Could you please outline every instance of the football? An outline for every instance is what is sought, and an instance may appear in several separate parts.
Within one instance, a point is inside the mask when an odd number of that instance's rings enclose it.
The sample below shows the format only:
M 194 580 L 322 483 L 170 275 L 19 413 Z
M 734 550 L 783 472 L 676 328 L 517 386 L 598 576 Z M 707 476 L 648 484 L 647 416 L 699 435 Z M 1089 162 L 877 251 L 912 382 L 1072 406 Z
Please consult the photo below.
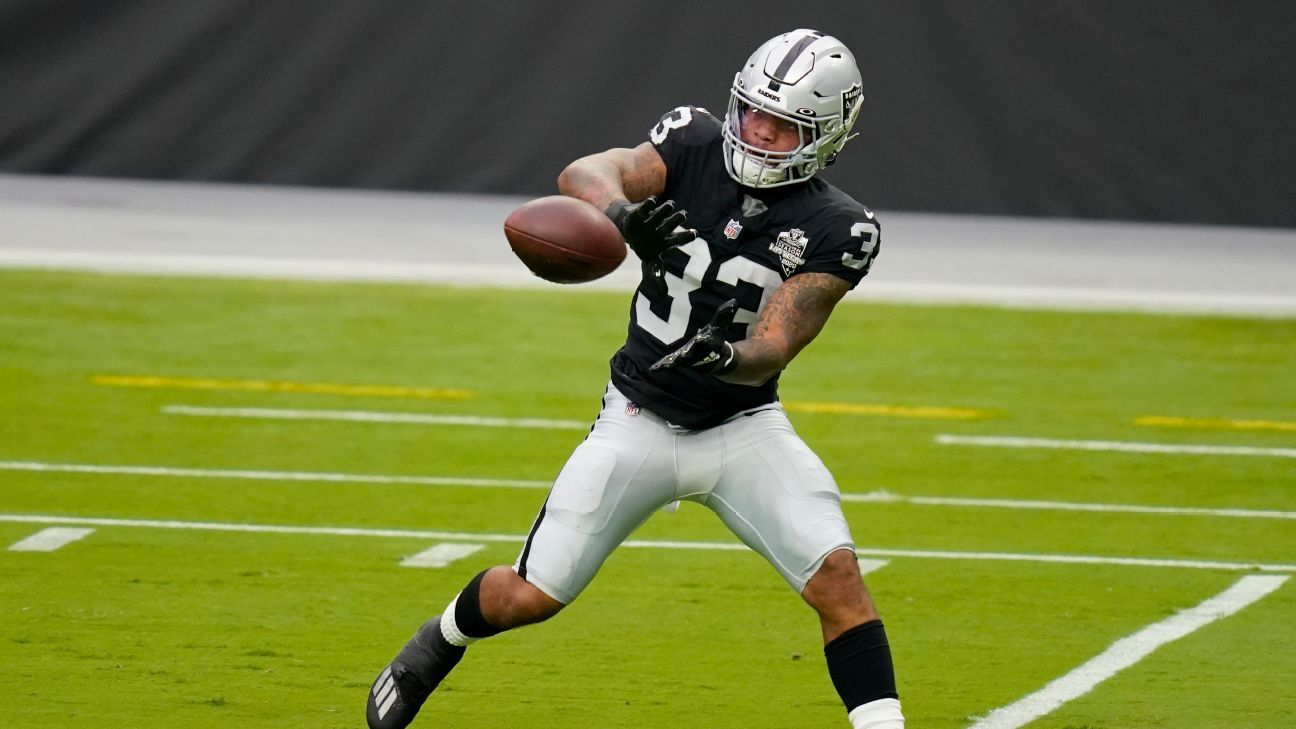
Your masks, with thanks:
M 504 222 L 505 235 L 514 253 L 536 275 L 551 282 L 567 284 L 588 282 L 606 275 L 616 269 L 626 257 L 626 246 L 618 229 L 604 213 L 589 203 L 568 196 L 556 195 L 532 200 L 513 211 Z

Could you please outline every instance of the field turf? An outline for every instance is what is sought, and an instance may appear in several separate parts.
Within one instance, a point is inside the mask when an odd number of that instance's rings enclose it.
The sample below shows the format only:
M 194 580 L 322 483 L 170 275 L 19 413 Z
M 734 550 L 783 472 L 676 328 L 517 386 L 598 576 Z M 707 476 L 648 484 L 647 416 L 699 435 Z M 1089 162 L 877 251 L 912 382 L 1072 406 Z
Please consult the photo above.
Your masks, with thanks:
M 512 562 L 552 479 L 598 409 L 610 355 L 624 337 L 628 296 L 607 293 L 162 278 L 0 270 L 0 725 L 8 727 L 360 727 L 369 681 L 414 630 L 483 567 Z M 828 464 L 845 495 L 891 494 L 843 504 L 863 559 L 885 562 L 866 577 L 887 624 L 911 729 L 960 729 L 1072 672 L 1122 639 L 1201 604 L 1248 577 L 1283 578 L 1296 561 L 1296 320 L 1047 312 L 846 302 L 785 375 L 781 394 L 800 433 Z M 658 513 L 608 563 L 589 589 L 556 620 L 478 643 L 424 711 L 414 727 L 846 727 L 845 715 L 828 680 L 814 616 L 758 556 L 742 549 L 705 508 L 686 503 L 677 513 Z M 1159 648 L 1027 725 L 1060 729 L 1296 727 L 1296 585 L 1288 584 Z M 1241 453 L 985 447 L 939 442 L 942 435 L 1253 448 Z M 205 408 L 455 415 L 474 419 L 458 424 L 224 416 Z M 403 559 L 448 542 L 482 547 L 441 567 L 402 567 Z M 11 548 L 47 528 L 94 530 L 48 552 Z M 575 422 L 557 428 L 520 427 L 519 417 Z M 1188 419 L 1176 426 L 1139 424 L 1147 416 Z

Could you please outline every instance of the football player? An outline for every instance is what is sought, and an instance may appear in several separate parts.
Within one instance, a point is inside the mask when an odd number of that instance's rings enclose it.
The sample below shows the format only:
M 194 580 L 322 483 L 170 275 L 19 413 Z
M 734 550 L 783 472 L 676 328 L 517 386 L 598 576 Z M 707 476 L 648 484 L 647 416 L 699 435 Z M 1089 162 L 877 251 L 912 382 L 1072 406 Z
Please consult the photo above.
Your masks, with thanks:
M 901 729 L 903 725 L 887 636 L 861 576 L 835 479 L 795 432 L 777 398 L 778 376 L 824 326 L 836 303 L 866 275 L 879 249 L 880 226 L 873 212 L 819 177 L 846 145 L 862 107 L 861 77 L 851 52 L 833 36 L 797 29 L 761 44 L 735 76 L 723 122 L 699 107 L 680 107 L 663 116 L 644 143 L 632 149 L 613 149 L 576 160 L 558 178 L 559 191 L 605 209 L 642 262 L 642 280 L 632 300 L 627 343 L 611 359 L 611 380 L 592 430 L 561 470 L 514 566 L 497 566 L 476 575 L 439 615 L 426 622 L 372 684 L 366 705 L 371 729 L 404 728 L 474 641 L 554 616 L 582 592 L 613 549 L 657 509 L 684 498 L 709 507 L 747 545 L 761 554 L 818 614 L 830 676 L 855 729 Z

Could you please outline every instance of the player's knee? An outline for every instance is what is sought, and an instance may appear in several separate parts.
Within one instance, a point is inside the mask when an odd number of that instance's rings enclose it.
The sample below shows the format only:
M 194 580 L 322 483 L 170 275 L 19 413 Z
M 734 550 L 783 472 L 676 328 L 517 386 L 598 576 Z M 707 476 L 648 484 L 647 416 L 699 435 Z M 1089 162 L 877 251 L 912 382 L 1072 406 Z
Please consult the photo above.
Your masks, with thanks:
M 854 552 L 844 549 L 835 551 L 826 557 L 820 568 L 807 584 L 801 596 L 819 612 L 847 610 L 859 613 L 871 619 L 876 618 L 876 614 L 860 573 Z
M 821 592 L 852 592 L 857 588 L 862 588 L 863 584 L 859 569 L 857 560 L 853 552 L 845 549 L 839 549 L 829 554 L 809 582 L 806 588 Z
M 519 625 L 541 622 L 552 617 L 562 610 L 565 606 L 528 582 L 523 580 L 513 595 L 512 605 L 515 617 Z
M 488 621 L 503 630 L 544 621 L 557 614 L 565 606 L 522 578 L 509 567 L 491 569 L 482 585 L 483 613 Z

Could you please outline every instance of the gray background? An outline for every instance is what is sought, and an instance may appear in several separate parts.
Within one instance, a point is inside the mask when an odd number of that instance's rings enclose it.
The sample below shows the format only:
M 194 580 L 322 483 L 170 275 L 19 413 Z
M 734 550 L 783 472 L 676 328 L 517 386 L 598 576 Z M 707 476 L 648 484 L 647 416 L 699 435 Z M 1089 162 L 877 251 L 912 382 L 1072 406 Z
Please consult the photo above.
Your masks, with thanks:
M 686 102 L 721 110 L 732 73 L 758 43 L 778 32 L 805 25 L 836 34 L 857 52 L 864 73 L 866 101 L 860 136 L 827 177 L 877 209 L 1296 227 L 1295 187 L 1296 5 L 1287 0 L 1044 0 L 728 1 L 664 0 L 649 3 L 374 0 L 0 0 L 0 172 L 525 195 L 546 194 L 565 161 L 610 146 L 636 144 L 664 111 Z

